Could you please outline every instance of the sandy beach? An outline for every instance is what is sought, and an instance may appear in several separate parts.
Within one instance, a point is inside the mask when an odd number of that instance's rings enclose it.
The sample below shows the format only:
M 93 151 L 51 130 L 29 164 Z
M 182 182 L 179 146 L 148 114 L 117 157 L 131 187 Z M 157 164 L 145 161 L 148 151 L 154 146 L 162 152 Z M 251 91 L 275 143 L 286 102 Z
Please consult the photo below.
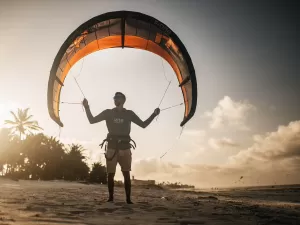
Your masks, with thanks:
M 211 225 L 226 224 L 257 225 L 270 224 L 274 225 L 278 224 L 295 225 L 300 224 L 300 186 L 281 187 L 279 186 L 271 187 L 226 189 L 209 191 L 189 191 L 167 190 L 156 188 L 134 187 L 132 191 L 134 205 L 127 205 L 124 201 L 124 188 L 116 187 L 115 203 L 109 203 L 105 202 L 107 196 L 106 185 L 82 184 L 73 182 L 51 181 L 16 181 L 0 178 L 0 224 L 22 224 L 26 225 L 37 224 L 112 224 L 180 224 L 184 225 L 193 224 L 204 224 Z

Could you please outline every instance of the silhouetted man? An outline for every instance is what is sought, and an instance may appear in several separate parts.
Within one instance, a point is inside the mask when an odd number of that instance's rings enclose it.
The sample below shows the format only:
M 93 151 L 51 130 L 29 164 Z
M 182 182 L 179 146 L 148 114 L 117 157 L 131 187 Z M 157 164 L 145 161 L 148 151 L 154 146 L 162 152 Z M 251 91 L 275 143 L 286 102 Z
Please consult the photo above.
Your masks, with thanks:
M 128 204 L 132 204 L 131 197 L 131 184 L 130 175 L 132 159 L 131 147 L 132 147 L 130 135 L 131 127 L 131 122 L 132 122 L 143 128 L 146 128 L 160 112 L 159 108 L 155 109 L 155 110 L 147 120 L 143 121 L 132 111 L 128 110 L 123 107 L 126 100 L 126 98 L 124 94 L 120 92 L 116 92 L 114 98 L 114 102 L 116 107 L 112 109 L 107 109 L 103 111 L 98 115 L 94 117 L 91 113 L 88 103 L 87 99 L 84 99 L 83 102 L 89 122 L 92 124 L 103 121 L 105 120 L 108 129 L 108 133 L 107 137 L 102 144 L 107 141 L 107 147 L 105 156 L 106 158 L 106 163 L 108 178 L 108 187 L 109 195 L 108 202 L 113 201 L 114 189 L 114 179 L 117 163 L 119 163 L 124 177 L 124 184 L 126 195 L 126 201 Z

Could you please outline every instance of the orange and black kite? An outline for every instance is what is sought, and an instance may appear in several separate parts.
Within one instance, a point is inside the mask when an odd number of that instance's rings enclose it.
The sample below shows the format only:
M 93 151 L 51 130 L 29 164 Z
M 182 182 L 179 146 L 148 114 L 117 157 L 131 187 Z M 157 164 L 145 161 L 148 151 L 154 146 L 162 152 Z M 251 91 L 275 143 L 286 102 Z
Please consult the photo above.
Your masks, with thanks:
M 185 108 L 183 120 L 180 125 L 182 126 L 191 119 L 195 112 L 197 103 L 197 85 L 195 71 L 190 57 L 184 45 L 175 33 L 167 26 L 153 17 L 138 12 L 126 11 L 117 11 L 103 14 L 95 17 L 82 24 L 73 32 L 69 36 L 63 44 L 56 56 L 51 69 L 48 85 L 48 108 L 50 116 L 59 126 L 63 126 L 59 114 L 61 89 L 64 84 L 65 79 L 73 65 L 87 55 L 100 50 L 119 47 L 135 48 L 149 51 L 158 55 L 165 59 L 173 69 L 177 77 L 183 96 Z

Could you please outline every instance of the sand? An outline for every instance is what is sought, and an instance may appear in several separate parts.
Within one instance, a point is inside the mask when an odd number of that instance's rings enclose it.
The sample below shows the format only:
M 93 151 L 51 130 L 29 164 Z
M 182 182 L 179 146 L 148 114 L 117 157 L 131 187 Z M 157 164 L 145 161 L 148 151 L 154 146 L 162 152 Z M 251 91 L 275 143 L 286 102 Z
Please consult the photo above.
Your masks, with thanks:
M 0 224 L 22 224 L 26 225 L 43 224 L 118 224 L 141 224 L 145 225 L 156 224 L 170 225 L 175 224 L 179 225 L 198 224 L 217 225 L 221 224 L 246 225 L 270 224 L 275 225 L 279 224 L 294 225 L 300 225 L 300 187 L 248 188 L 241 188 L 194 192 L 195 191 L 161 190 L 153 188 L 132 187 L 134 205 L 127 205 L 124 201 L 124 189 L 116 186 L 115 203 L 109 203 L 105 202 L 107 194 L 106 186 L 100 185 L 89 185 L 72 182 L 56 181 L 13 181 L 8 179 L 0 178 Z

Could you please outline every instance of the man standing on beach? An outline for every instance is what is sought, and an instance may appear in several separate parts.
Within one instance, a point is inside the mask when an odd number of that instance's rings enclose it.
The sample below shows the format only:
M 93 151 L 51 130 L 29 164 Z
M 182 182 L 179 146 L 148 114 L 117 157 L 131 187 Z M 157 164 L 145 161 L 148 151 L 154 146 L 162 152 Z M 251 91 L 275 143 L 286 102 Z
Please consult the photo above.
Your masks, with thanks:
M 112 109 L 107 109 L 103 111 L 98 115 L 94 117 L 91 113 L 89 105 L 87 99 L 83 99 L 83 105 L 86 110 L 86 114 L 90 123 L 92 124 L 100 122 L 105 120 L 107 125 L 108 133 L 107 137 L 103 142 L 107 141 L 107 150 L 105 155 L 106 159 L 106 163 L 108 178 L 108 186 L 109 196 L 108 200 L 109 202 L 113 201 L 114 189 L 114 179 L 116 168 L 117 163 L 119 163 L 124 177 L 124 184 L 126 195 L 126 201 L 128 204 L 132 204 L 131 197 L 131 182 L 130 178 L 131 164 L 132 160 L 130 130 L 131 132 L 131 122 L 132 122 L 143 128 L 146 128 L 160 112 L 159 108 L 155 109 L 155 110 L 147 120 L 143 121 L 132 111 L 128 110 L 123 107 L 126 100 L 126 98 L 124 94 L 120 92 L 116 92 L 114 98 L 114 102 L 116 107 Z

